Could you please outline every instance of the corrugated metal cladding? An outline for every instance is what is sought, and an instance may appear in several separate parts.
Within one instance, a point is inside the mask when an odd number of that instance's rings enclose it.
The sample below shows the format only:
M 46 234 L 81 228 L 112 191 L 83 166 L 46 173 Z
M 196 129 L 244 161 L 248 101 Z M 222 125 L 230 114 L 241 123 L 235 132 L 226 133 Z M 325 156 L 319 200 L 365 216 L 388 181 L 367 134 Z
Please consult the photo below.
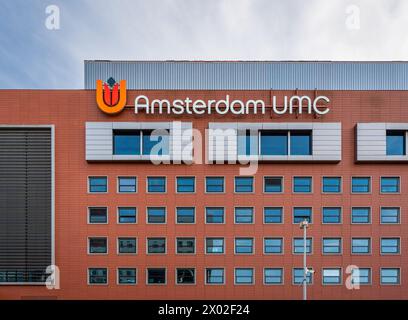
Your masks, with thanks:
M 127 89 L 188 90 L 283 90 L 312 90 L 316 89 L 325 90 L 408 90 L 408 62 L 308 62 L 248 61 L 158 61 L 85 61 L 85 89 L 95 89 L 96 79 L 106 80 L 111 77 L 118 81 L 122 79 L 127 80 Z
M 52 171 L 51 128 L 0 128 L 0 283 L 33 283 L 46 282 L 46 268 L 52 263 L 52 235 L 51 231 L 52 217 Z

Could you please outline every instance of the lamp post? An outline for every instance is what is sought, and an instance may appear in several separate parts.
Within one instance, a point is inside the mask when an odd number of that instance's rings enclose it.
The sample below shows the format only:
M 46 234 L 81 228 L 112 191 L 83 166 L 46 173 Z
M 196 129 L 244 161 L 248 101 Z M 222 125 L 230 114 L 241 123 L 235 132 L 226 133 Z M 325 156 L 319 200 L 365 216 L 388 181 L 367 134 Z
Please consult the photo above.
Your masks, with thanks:
M 307 235 L 308 221 L 306 217 L 300 224 L 300 229 L 303 229 L 303 282 L 302 280 L 303 288 L 303 300 L 307 300 L 307 277 L 309 273 L 313 273 L 313 270 L 308 270 L 307 265 L 307 255 L 306 251 L 307 247 L 306 243 L 307 239 Z

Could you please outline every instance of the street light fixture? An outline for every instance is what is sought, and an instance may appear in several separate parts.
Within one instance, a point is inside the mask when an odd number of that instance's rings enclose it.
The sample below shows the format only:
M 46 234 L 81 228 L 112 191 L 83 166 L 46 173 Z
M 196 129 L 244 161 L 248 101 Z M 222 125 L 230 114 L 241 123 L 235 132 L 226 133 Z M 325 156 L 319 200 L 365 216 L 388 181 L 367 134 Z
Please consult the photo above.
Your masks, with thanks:
M 305 219 L 300 223 L 300 229 L 303 229 L 303 282 L 302 280 L 303 288 L 303 300 L 307 300 L 307 278 L 309 274 L 314 274 L 315 271 L 312 268 L 310 269 L 307 268 L 307 259 L 306 261 L 307 255 L 306 251 L 307 245 L 306 247 L 307 235 L 308 222 L 307 218 L 303 218 Z

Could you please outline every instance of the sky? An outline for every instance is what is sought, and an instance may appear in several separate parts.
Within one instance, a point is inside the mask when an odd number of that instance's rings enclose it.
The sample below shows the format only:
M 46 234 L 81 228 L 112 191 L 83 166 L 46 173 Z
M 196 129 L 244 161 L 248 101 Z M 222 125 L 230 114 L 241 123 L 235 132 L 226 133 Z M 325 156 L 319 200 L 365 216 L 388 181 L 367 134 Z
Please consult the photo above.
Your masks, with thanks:
M 79 89 L 84 87 L 84 60 L 408 60 L 408 0 L 201 0 L 0 0 L 0 89 L 20 88 L 37 89 Z M 54 11 L 46 11 L 49 6 L 57 7 L 60 16 Z

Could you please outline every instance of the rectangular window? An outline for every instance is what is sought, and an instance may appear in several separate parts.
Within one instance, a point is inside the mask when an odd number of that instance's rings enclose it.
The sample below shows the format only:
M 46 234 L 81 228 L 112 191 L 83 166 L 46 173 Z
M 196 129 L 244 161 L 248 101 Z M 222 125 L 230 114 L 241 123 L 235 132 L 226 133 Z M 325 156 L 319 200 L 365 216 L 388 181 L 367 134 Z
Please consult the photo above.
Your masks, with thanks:
M 368 193 L 371 191 L 370 184 L 370 177 L 352 177 L 352 193 Z
M 254 215 L 252 207 L 236 207 L 235 210 L 235 223 L 238 224 L 250 224 L 254 222 L 253 219 L 253 215 Z
M 194 193 L 195 191 L 195 178 L 193 177 L 178 177 L 176 178 L 177 184 L 177 192 L 180 193 Z
M 254 278 L 253 269 L 251 268 L 235 268 L 235 284 L 253 284 L 254 282 L 253 276 Z
M 363 285 L 370 284 L 371 282 L 371 269 L 369 268 L 353 268 L 351 274 L 352 279 L 351 277 L 352 284 L 358 284 Z
M 264 192 L 267 193 L 282 193 L 283 191 L 283 178 L 281 177 L 264 177 Z
M 118 222 L 121 224 L 132 223 L 136 223 L 137 219 L 137 212 L 135 207 L 119 207 L 118 210 Z
M 106 254 L 107 252 L 107 238 L 105 237 L 94 237 L 88 239 L 88 252 L 91 254 Z
M 224 191 L 224 177 L 206 177 L 206 192 L 209 193 L 223 193 Z
M 283 238 L 264 238 L 264 253 L 267 254 L 282 254 L 283 252 Z
M 288 132 L 286 131 L 272 130 L 274 131 L 261 131 L 260 143 L 261 145 L 261 155 L 288 155 Z
M 352 238 L 352 253 L 355 254 L 369 254 L 371 250 L 370 248 L 371 244 L 371 242 L 370 238 Z
M 294 177 L 293 180 L 293 192 L 298 193 L 311 193 L 312 191 L 312 178 L 310 177 Z
M 206 268 L 206 283 L 209 284 L 223 284 L 224 282 L 224 269 L 220 268 Z
M 148 284 L 165 284 L 166 282 L 166 269 L 164 268 L 148 268 L 147 271 Z
M 396 224 L 400 223 L 400 208 L 394 207 L 382 207 L 381 210 L 381 223 L 384 224 Z
M 371 212 L 370 208 L 366 207 L 353 207 L 352 210 L 352 223 L 357 224 L 366 224 L 371 222 Z
M 137 189 L 137 181 L 136 177 L 119 177 L 118 180 L 118 192 L 121 193 L 135 193 Z
M 264 222 L 265 224 L 274 223 L 283 223 L 283 208 L 281 207 L 265 207 L 264 210 Z
M 89 268 L 88 271 L 88 278 L 89 284 L 107 284 L 107 268 Z
M 136 238 L 118 238 L 118 253 L 123 254 L 135 254 L 136 252 Z
M 341 284 L 341 269 L 339 268 L 324 268 L 323 271 L 323 284 Z
M 265 268 L 264 271 L 264 284 L 283 284 L 283 269 L 281 268 Z
M 207 207 L 206 210 L 206 223 L 220 223 L 220 224 L 224 223 L 224 208 L 220 207 Z
M 147 241 L 148 253 L 151 254 L 159 254 L 166 253 L 166 239 L 164 238 L 148 238 Z
M 245 156 L 245 155 L 249 156 L 250 155 L 257 155 L 258 153 L 258 131 L 256 130 L 244 129 L 239 129 L 237 132 L 237 149 L 238 155 Z
M 303 283 L 304 275 L 304 269 L 302 268 L 294 268 L 293 271 L 293 284 L 295 285 L 299 285 Z M 312 273 L 308 273 L 306 277 L 306 280 L 307 284 L 311 284 L 313 279 Z M 308 269 L 311 269 L 311 267 L 308 267 Z
M 398 238 L 381 238 L 381 254 L 399 254 L 400 252 L 400 239 Z
M 341 252 L 341 238 L 323 238 L 323 254 L 340 254 Z
M 398 155 L 403 156 L 401 155 L 406 155 L 406 132 L 401 130 L 387 130 L 386 135 L 386 155 Z
M 88 220 L 90 224 L 103 224 L 107 223 L 108 220 L 107 215 L 107 208 L 105 207 L 93 207 L 88 209 Z
M 341 177 L 323 177 L 322 180 L 322 189 L 323 193 L 340 193 L 341 191 Z
M 176 270 L 177 284 L 195 284 L 195 269 L 193 268 L 177 268 Z
M 400 284 L 400 269 L 398 268 L 381 268 L 380 274 L 381 280 L 381 284 L 390 285 L 396 285 Z
M 224 238 L 206 238 L 206 253 L 213 254 L 223 254 L 224 252 Z
M 176 243 L 177 241 L 177 254 L 194 254 L 195 252 L 195 238 L 177 238 Z
M 322 222 L 325 224 L 337 224 L 341 223 L 341 208 L 339 207 L 324 207 L 322 210 Z
M 302 221 L 306 220 L 310 223 L 312 223 L 312 208 L 306 207 L 295 207 L 293 210 L 293 223 L 297 224 L 302 222 Z
M 106 193 L 107 191 L 107 177 L 90 177 L 88 178 L 89 184 L 89 192 L 94 193 Z
M 312 155 L 312 135 L 311 131 L 290 131 L 290 155 Z
M 165 193 L 166 191 L 166 177 L 147 177 L 147 182 L 148 186 L 147 191 L 149 193 Z
M 166 209 L 163 207 L 148 207 L 147 210 L 148 223 L 166 223 Z
M 141 130 L 113 130 L 113 155 L 141 155 Z
M 253 186 L 253 177 L 235 177 L 235 192 L 244 193 L 251 193 L 254 191 Z
M 399 193 L 400 191 L 400 181 L 399 177 L 381 177 L 381 193 Z
M 136 269 L 134 268 L 118 268 L 118 284 L 136 284 Z
M 303 254 L 304 252 L 304 239 L 302 238 L 293 238 L 293 253 L 296 254 Z M 312 238 L 307 238 L 306 241 L 306 253 L 308 254 L 312 253 Z
M 235 238 L 235 253 L 238 254 L 252 254 L 253 252 L 253 239 L 251 238 Z
M 195 223 L 195 208 L 193 207 L 179 207 L 177 208 L 176 209 L 177 223 L 183 224 L 185 223 L 186 224 Z

